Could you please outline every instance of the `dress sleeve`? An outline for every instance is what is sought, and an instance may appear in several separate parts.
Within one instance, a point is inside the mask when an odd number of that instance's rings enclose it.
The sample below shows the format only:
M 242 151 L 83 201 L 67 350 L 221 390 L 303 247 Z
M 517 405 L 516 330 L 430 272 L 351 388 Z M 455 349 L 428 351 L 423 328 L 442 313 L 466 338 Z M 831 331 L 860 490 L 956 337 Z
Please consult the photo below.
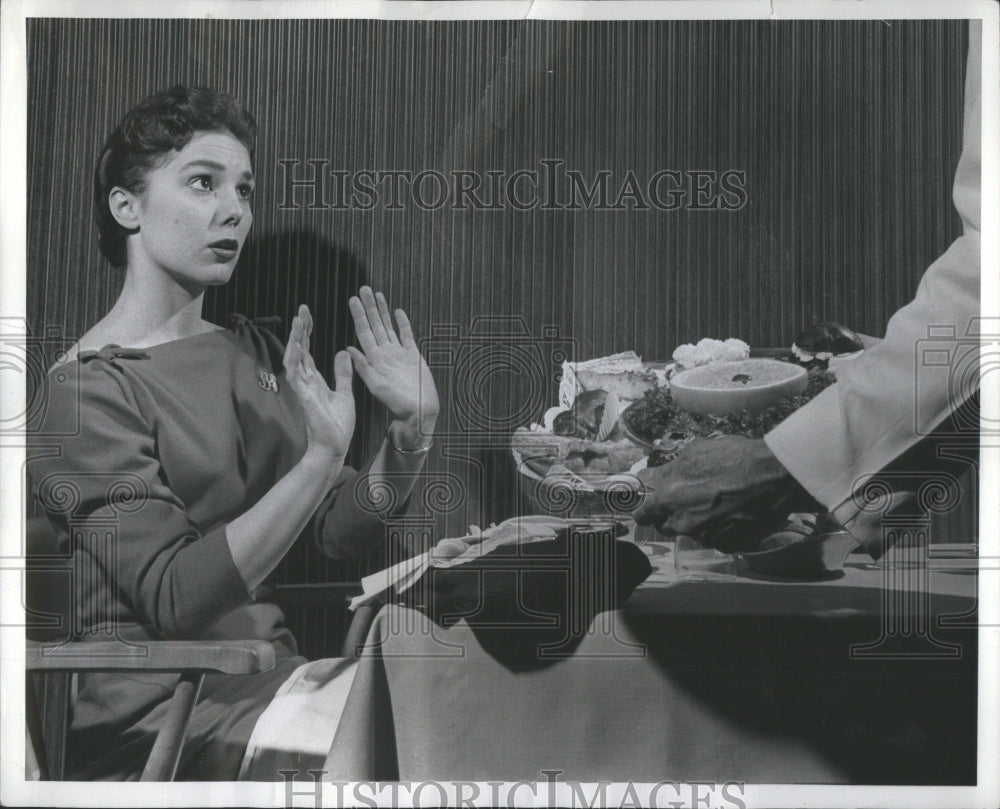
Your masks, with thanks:
M 970 37 L 966 84 L 963 148 L 953 187 L 954 204 L 963 221 L 963 234 L 925 272 L 912 302 L 896 312 L 889 322 L 884 341 L 838 369 L 838 382 L 764 436 L 769 448 L 796 479 L 849 528 L 861 509 L 851 499 L 855 488 L 865 476 L 875 474 L 929 433 L 976 391 L 978 343 L 974 325 L 980 314 L 981 41 L 979 28 L 973 20 Z
M 369 461 L 359 471 L 345 465 L 330 492 L 317 511 L 315 523 L 315 540 L 321 552 L 330 557 L 347 561 L 361 561 L 388 539 L 388 517 L 406 509 L 408 500 L 402 504 L 396 503 L 389 487 L 377 487 L 372 491 L 368 483 Z
M 164 638 L 191 638 L 230 610 L 251 600 L 226 542 L 225 525 L 214 526 L 204 534 L 190 519 L 182 502 L 172 490 L 158 459 L 155 435 L 139 409 L 127 380 L 110 362 L 92 361 L 79 366 L 79 374 L 51 374 L 45 419 L 30 468 L 37 495 L 65 542 L 71 544 L 77 569 L 86 571 L 88 587 L 106 588 L 108 599 L 135 613 L 133 618 Z M 79 594 L 93 604 L 94 593 Z

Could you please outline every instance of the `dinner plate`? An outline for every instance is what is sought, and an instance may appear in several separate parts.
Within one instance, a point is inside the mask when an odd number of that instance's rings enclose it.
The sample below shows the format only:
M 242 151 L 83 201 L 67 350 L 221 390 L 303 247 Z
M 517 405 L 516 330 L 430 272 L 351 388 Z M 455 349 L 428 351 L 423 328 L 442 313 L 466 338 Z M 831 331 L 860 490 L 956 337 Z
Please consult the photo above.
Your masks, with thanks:
M 755 573 L 782 578 L 820 578 L 837 574 L 843 567 L 848 556 L 858 545 L 857 540 L 845 530 L 811 534 L 776 548 L 752 552 L 743 552 L 736 554 L 738 563 Z

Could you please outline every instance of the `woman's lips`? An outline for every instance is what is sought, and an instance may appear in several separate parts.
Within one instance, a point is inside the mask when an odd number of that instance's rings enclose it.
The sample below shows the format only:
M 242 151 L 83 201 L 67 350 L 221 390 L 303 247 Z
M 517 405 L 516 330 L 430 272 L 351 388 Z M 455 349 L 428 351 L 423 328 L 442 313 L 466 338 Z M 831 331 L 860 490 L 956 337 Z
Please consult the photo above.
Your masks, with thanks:
M 227 239 L 214 242 L 208 246 L 214 253 L 219 260 L 224 261 L 228 261 L 234 258 L 238 254 L 239 248 L 239 243 L 233 239 Z

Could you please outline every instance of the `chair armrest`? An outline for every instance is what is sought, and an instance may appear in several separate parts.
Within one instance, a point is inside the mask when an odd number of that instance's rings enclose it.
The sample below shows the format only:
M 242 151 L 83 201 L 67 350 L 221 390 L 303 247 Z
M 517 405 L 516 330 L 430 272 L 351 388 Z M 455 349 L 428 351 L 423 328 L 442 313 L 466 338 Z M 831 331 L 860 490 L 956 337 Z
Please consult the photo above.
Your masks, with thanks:
M 57 644 L 44 644 L 28 641 L 26 667 L 30 671 L 70 672 L 79 671 L 104 672 L 124 671 L 161 672 L 212 672 L 230 674 L 253 674 L 272 670 L 276 664 L 275 650 L 268 642 L 256 640 L 234 641 L 154 641 L 132 644 L 122 642 L 77 642 Z
M 285 584 L 275 586 L 268 594 L 280 607 L 307 606 L 347 606 L 351 598 L 363 592 L 360 582 L 329 582 L 325 583 L 305 583 L 289 585 Z

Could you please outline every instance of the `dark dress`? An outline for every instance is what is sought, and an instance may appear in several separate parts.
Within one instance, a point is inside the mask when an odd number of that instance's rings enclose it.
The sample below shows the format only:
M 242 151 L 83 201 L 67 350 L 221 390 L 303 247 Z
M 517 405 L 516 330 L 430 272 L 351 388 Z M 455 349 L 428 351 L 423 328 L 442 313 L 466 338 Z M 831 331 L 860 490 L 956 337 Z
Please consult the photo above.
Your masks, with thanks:
M 283 681 L 303 661 L 279 607 L 248 592 L 230 553 L 225 534 L 226 524 L 252 507 L 301 458 L 307 442 L 298 401 L 284 381 L 281 344 L 268 330 L 236 315 L 231 327 L 139 350 L 108 347 L 50 370 L 45 426 L 32 444 L 29 474 L 64 547 L 73 549 L 75 583 L 72 621 L 78 639 L 138 643 L 150 639 L 261 639 L 272 643 L 279 660 L 276 669 L 256 676 L 208 675 L 196 710 L 177 778 L 234 780 L 253 725 Z M 74 779 L 137 779 L 164 713 L 176 674 L 82 675 L 70 733 L 67 777 Z M 361 556 L 385 537 L 385 522 L 359 505 L 353 492 L 365 473 L 345 468 L 307 528 L 330 556 Z

